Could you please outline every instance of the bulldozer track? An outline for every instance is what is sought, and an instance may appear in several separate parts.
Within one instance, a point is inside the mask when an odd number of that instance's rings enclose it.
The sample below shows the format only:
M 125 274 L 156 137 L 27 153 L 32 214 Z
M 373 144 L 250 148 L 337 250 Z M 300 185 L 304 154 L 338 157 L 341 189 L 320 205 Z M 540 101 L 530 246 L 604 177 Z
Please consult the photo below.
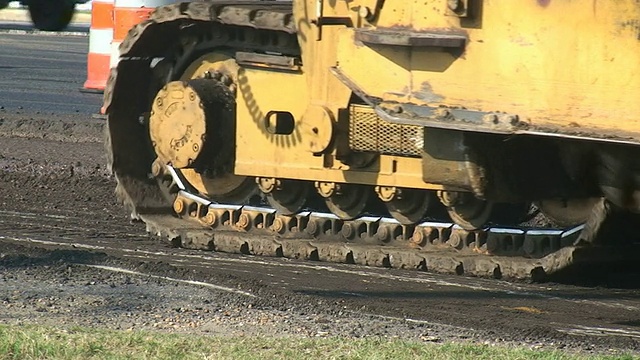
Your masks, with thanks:
M 251 1 L 242 2 L 234 1 L 234 5 L 226 2 L 190 2 L 158 8 L 149 19 L 133 28 L 121 46 L 121 60 L 117 69 L 113 69 L 106 89 L 104 103 L 109 115 L 107 145 L 112 170 L 117 180 L 116 194 L 132 211 L 133 216 L 143 220 L 150 232 L 161 235 L 176 245 L 188 248 L 235 253 L 419 270 L 497 278 L 538 280 L 572 264 L 615 257 L 618 251 L 600 246 L 574 246 L 584 226 L 567 229 L 490 228 L 469 232 L 449 222 L 427 222 L 412 226 L 403 225 L 394 219 L 382 216 L 366 216 L 346 222 L 329 213 L 308 211 L 285 217 L 269 207 L 214 203 L 196 193 L 175 170 L 169 167 L 161 177 L 155 178 L 149 174 L 153 160 L 142 140 L 148 137 L 144 122 L 151 101 L 149 90 L 159 86 L 171 70 L 185 65 L 179 63 L 185 54 L 219 46 L 245 51 L 275 51 L 283 56 L 299 56 L 290 3 Z M 181 217 L 177 216 L 173 205 L 179 203 Z M 166 195 L 166 189 L 171 189 L 172 204 Z

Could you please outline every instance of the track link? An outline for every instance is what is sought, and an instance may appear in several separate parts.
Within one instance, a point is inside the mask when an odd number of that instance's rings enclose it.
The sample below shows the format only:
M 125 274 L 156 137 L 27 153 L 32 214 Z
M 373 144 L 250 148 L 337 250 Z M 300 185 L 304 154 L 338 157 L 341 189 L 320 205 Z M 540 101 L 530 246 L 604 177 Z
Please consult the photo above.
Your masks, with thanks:
M 183 54 L 197 49 L 202 43 L 246 50 L 275 50 L 284 55 L 299 56 L 290 3 L 250 1 L 242 2 L 235 1 L 233 6 L 227 2 L 189 2 L 158 8 L 148 20 L 134 27 L 120 47 L 121 59 L 117 69 L 113 69 L 105 91 L 104 103 L 108 113 L 108 122 L 106 142 L 110 165 L 117 181 L 116 194 L 132 211 L 132 216 L 145 222 L 150 232 L 161 235 L 181 247 L 263 256 L 278 256 L 290 258 L 420 270 L 498 278 L 542 280 L 546 276 L 576 263 L 605 259 L 602 247 L 575 246 L 583 226 L 565 230 L 547 230 L 508 228 L 493 228 L 477 231 L 466 231 L 450 223 L 428 222 L 413 226 L 402 225 L 392 218 L 364 217 L 350 221 L 343 221 L 331 214 L 316 212 L 302 212 L 292 216 L 283 216 L 266 207 L 215 204 L 195 193 L 174 170 L 168 167 L 162 176 L 149 175 L 155 157 L 150 148 L 145 122 L 153 90 L 161 86 L 166 69 L 178 67 Z

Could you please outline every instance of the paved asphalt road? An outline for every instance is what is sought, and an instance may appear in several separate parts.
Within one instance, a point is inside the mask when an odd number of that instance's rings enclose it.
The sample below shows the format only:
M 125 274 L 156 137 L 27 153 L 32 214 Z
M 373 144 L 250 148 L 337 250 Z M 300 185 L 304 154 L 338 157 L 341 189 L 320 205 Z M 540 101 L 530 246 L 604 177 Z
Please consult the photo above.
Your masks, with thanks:
M 86 68 L 89 39 L 87 36 L 68 36 L 51 33 L 29 34 L 11 33 L 7 31 L 0 31 L 0 106 L 8 112 L 20 111 L 26 109 L 31 112 L 50 113 L 54 112 L 58 115 L 71 114 L 93 114 L 99 111 L 102 101 L 101 95 L 79 92 L 86 80 L 87 72 Z
M 35 29 L 31 23 L 26 21 L 2 21 L 0 15 L 0 32 L 19 33 L 39 33 L 42 31 Z M 81 23 L 71 23 L 62 33 L 75 33 L 72 35 L 88 36 L 89 28 L 89 24 Z

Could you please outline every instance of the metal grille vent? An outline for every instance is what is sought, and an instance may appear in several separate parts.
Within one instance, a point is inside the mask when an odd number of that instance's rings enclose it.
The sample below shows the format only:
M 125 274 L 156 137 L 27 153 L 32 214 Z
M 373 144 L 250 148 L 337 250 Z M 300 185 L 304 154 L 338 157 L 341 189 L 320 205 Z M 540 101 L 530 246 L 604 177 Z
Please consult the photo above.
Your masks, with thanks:
M 424 137 L 423 127 L 412 125 L 400 125 L 387 122 L 378 117 L 372 108 L 366 106 L 356 105 L 351 105 L 350 110 L 349 137 L 349 145 L 352 150 L 376 152 L 389 155 L 394 155 L 413 156 L 420 157 L 423 149 Z

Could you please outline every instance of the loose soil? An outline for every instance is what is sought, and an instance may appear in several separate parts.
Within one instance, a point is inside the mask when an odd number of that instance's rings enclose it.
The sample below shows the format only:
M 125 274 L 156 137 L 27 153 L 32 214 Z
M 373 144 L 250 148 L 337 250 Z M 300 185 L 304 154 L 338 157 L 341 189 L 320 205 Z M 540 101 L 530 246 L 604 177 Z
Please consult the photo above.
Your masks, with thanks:
M 128 215 L 116 200 L 101 141 L 105 123 L 98 119 L 66 116 L 54 119 L 36 114 L 5 114 L 0 123 L 0 322 L 7 324 L 44 324 L 58 327 L 81 326 L 115 329 L 145 329 L 202 334 L 288 337 L 293 336 L 397 337 L 432 342 L 481 342 L 523 345 L 533 348 L 557 348 L 584 353 L 624 353 L 640 351 L 640 332 L 634 332 L 640 325 L 640 300 L 635 289 L 584 288 L 570 285 L 547 284 L 543 285 L 513 284 L 382 269 L 370 269 L 344 265 L 303 263 L 282 259 L 262 259 L 244 256 L 204 253 L 172 248 L 169 244 L 147 235 L 143 224 L 130 222 Z M 613 334 L 610 330 L 616 326 L 625 329 L 625 334 Z M 421 285 L 414 278 L 425 279 Z

